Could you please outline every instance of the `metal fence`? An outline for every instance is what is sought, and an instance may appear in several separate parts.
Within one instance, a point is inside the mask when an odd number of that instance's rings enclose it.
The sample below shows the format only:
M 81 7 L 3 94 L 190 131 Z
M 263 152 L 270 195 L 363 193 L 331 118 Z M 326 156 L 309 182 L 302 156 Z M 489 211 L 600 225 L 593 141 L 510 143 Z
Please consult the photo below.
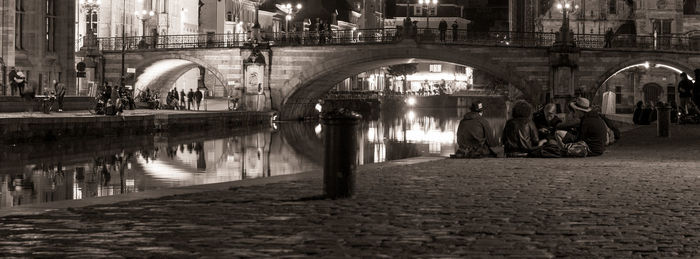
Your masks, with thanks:
M 454 44 L 493 46 L 536 47 L 551 47 L 556 39 L 556 33 L 538 32 L 469 32 L 465 30 L 451 30 L 441 31 L 437 29 L 417 29 L 407 35 L 403 31 L 394 29 L 363 29 L 361 30 L 342 30 L 264 33 L 260 33 L 260 41 L 275 46 L 310 46 L 333 45 L 374 44 L 392 43 L 407 36 L 411 37 L 415 35 L 416 40 L 421 43 Z M 97 39 L 97 46 L 104 51 L 171 49 L 213 48 L 235 48 L 244 46 L 252 42 L 251 35 L 246 33 L 233 34 L 168 35 L 157 36 L 101 38 Z M 679 34 L 655 36 L 643 35 L 616 35 L 611 38 L 607 38 L 600 34 L 574 34 L 574 40 L 577 46 L 583 48 L 622 48 L 652 50 L 700 51 L 700 38 Z

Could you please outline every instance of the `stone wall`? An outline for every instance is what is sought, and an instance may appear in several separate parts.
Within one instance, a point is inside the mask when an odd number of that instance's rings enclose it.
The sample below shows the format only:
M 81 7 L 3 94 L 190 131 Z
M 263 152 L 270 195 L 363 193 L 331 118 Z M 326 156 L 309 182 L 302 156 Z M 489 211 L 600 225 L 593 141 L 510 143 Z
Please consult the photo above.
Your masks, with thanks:
M 23 118 L 10 118 L 0 119 L 0 143 L 11 143 L 54 140 L 63 138 L 80 137 L 107 137 L 143 134 L 162 131 L 185 130 L 191 130 L 196 131 L 211 128 L 225 128 L 244 127 L 254 125 L 269 125 L 272 114 L 268 112 L 204 112 L 202 113 L 178 114 L 135 115 L 125 116 L 97 116 L 75 117 L 61 117 L 39 118 L 35 117 Z

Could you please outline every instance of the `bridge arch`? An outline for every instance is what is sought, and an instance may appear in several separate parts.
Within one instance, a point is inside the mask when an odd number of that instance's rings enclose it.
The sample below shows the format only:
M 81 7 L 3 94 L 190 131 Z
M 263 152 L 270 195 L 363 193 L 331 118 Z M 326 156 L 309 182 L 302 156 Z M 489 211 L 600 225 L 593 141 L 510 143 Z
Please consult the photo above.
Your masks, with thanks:
M 544 86 L 531 80 L 527 80 L 527 76 L 518 71 L 519 66 L 504 61 L 508 55 L 513 55 L 519 49 L 503 48 L 504 55 L 493 55 L 493 46 L 488 50 L 470 47 L 455 47 L 435 45 L 417 45 L 407 46 L 395 45 L 386 47 L 366 50 L 359 50 L 337 51 L 341 53 L 326 58 L 317 65 L 311 65 L 298 72 L 284 83 L 284 88 L 289 89 L 286 95 L 282 95 L 280 115 L 283 120 L 295 119 L 315 114 L 314 107 L 316 101 L 338 83 L 347 78 L 365 71 L 380 67 L 403 63 L 445 62 L 467 66 L 483 71 L 512 85 L 523 93 L 523 96 L 531 102 L 538 103 Z M 544 62 L 539 69 L 545 73 L 545 79 L 548 72 L 546 49 L 530 49 L 520 49 L 520 51 L 539 52 L 541 57 L 545 57 Z M 531 62 L 522 66 L 539 66 Z
M 135 66 L 136 70 L 134 86 L 137 91 L 148 88 L 156 92 L 163 94 L 172 87 L 172 86 L 181 76 L 195 68 L 202 68 L 206 71 L 206 75 L 213 76 L 220 84 L 224 85 L 224 75 L 217 69 L 209 64 L 201 58 L 183 53 L 173 52 L 164 52 L 149 56 L 138 62 Z
M 676 73 L 685 72 L 689 77 L 694 78 L 694 69 L 692 66 L 681 61 L 683 59 L 672 59 L 665 57 L 652 56 L 648 57 L 639 57 L 626 60 L 611 67 L 604 73 L 597 78 L 596 82 L 590 92 L 593 97 L 606 82 L 619 73 L 635 67 L 660 67 L 675 71 Z

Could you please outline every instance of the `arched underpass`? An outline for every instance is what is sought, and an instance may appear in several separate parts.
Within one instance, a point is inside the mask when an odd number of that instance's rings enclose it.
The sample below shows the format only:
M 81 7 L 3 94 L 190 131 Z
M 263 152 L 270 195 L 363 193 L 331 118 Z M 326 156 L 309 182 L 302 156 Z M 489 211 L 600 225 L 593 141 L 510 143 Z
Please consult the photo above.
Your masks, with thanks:
M 363 62 L 352 64 L 346 64 L 342 66 L 332 68 L 310 80 L 300 84 L 284 102 L 282 109 L 280 111 L 280 117 L 284 120 L 294 120 L 303 118 L 316 116 L 317 112 L 314 107 L 322 97 L 337 84 L 350 77 L 372 69 L 399 64 L 414 63 L 448 63 L 470 67 L 480 70 L 495 78 L 502 80 L 507 83 L 512 85 L 523 93 L 523 98 L 532 103 L 538 103 L 540 98 L 541 86 L 533 86 L 529 84 L 524 80 L 514 73 L 509 73 L 508 71 L 492 69 L 494 66 L 474 63 L 457 63 L 434 59 L 402 58 L 395 58 Z
M 178 80 L 182 79 L 183 75 L 190 72 L 196 75 L 187 82 L 186 88 L 190 88 L 194 90 L 198 90 L 201 70 L 205 70 L 205 82 L 215 82 L 220 85 L 224 85 L 223 79 L 221 79 L 219 73 L 211 70 L 202 64 L 190 60 L 182 59 L 161 59 L 150 64 L 146 64 L 136 70 L 141 72 L 137 74 L 136 80 L 134 85 L 136 94 L 149 88 L 153 93 L 157 93 L 161 96 L 165 96 L 169 90 L 173 88 Z M 204 84 L 212 91 L 214 86 Z

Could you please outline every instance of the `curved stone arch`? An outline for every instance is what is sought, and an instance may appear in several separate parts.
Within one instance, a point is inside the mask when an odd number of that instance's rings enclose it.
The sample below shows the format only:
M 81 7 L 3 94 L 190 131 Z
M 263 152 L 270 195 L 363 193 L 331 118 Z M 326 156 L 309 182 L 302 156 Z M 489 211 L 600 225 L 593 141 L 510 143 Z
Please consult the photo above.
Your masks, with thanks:
M 313 66 L 301 72 L 291 80 L 284 83 L 293 90 L 283 97 L 282 103 L 283 107 L 281 115 L 283 119 L 302 117 L 297 115 L 306 114 L 313 110 L 313 104 L 301 102 L 297 104 L 293 99 L 316 99 L 329 90 L 337 83 L 349 77 L 374 68 L 401 63 L 420 63 L 411 61 L 445 62 L 467 66 L 484 71 L 513 85 L 531 102 L 538 102 L 542 89 L 534 86 L 515 71 L 514 67 L 504 64 L 495 65 L 496 61 L 489 54 L 468 56 L 462 55 L 458 50 L 451 48 L 440 48 L 420 46 L 412 46 L 404 47 L 394 46 L 388 51 L 369 51 L 360 55 L 354 52 L 339 54 L 324 60 L 322 66 Z M 296 104 L 291 107 L 287 104 Z
M 655 64 L 661 64 L 673 67 L 691 76 L 693 75 L 693 68 L 688 64 L 675 60 L 663 57 L 655 56 L 649 56 L 651 57 L 637 58 L 630 59 L 620 63 L 613 66 L 609 69 L 603 74 L 597 78 L 593 88 L 589 91 L 594 96 L 598 91 L 607 81 L 618 73 L 633 65 L 640 64 L 647 62 Z
M 141 75 L 150 67 L 158 62 L 168 60 L 185 60 L 193 64 L 172 68 L 182 71 L 175 71 L 175 74 L 180 75 L 174 79 L 178 78 L 191 69 L 198 67 L 204 67 L 208 73 L 212 75 L 223 85 L 225 85 L 224 76 L 218 69 L 210 65 L 205 61 L 193 55 L 184 54 L 181 52 L 165 52 L 154 55 L 149 55 L 135 65 L 136 70 L 135 77 L 136 81 L 134 82 L 135 86 Z M 148 84 L 149 86 L 161 81 L 159 79 Z M 171 79 L 165 81 L 174 82 Z

